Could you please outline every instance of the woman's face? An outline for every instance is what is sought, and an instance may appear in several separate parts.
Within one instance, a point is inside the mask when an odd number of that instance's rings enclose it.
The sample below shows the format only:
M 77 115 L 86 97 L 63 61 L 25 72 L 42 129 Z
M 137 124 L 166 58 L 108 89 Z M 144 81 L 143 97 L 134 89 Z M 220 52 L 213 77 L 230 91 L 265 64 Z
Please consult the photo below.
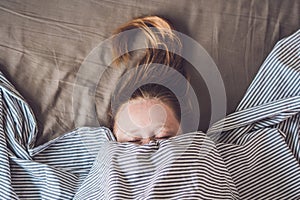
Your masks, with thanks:
M 138 98 L 130 101 L 122 105 L 116 115 L 113 130 L 118 142 L 132 142 L 138 144 L 146 144 L 153 140 L 167 139 L 180 133 L 181 131 L 179 122 L 176 118 L 174 112 L 170 107 L 158 100 L 154 99 L 146 99 Z

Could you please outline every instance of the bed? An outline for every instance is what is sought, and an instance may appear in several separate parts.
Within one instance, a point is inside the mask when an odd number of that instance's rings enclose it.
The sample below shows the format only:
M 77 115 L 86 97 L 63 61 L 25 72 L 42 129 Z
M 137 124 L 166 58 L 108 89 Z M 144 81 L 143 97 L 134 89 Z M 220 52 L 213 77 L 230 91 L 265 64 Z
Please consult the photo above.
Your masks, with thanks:
M 90 87 L 88 79 L 83 80 L 79 79 L 83 64 L 97 46 L 110 37 L 114 29 L 132 18 L 147 15 L 158 15 L 170 20 L 178 31 L 187 35 L 199 43 L 208 53 L 218 68 L 223 80 L 226 91 L 226 114 L 233 113 L 242 99 L 248 87 L 257 73 L 261 65 L 273 48 L 277 41 L 294 33 L 300 26 L 300 1 L 249 1 L 245 0 L 237 1 L 192 1 L 158 1 L 154 0 L 148 1 L 99 1 L 95 0 L 83 1 L 22 1 L 14 0 L 0 2 L 0 20 L 1 24 L 0 47 L 0 69 L 8 80 L 24 98 L 32 109 L 37 121 L 37 137 L 33 146 L 38 147 L 63 135 L 79 127 L 95 127 L 108 125 L 107 112 L 111 96 L 117 80 L 123 72 L 112 68 L 106 68 L 98 82 Z M 198 129 L 206 132 L 210 125 L 216 121 L 211 121 L 211 105 L 206 84 L 200 74 L 192 73 L 191 83 L 197 95 L 201 114 L 201 118 Z
M 244 0 L 237 2 L 231 1 L 107 1 L 1 1 L 0 6 L 1 21 L 0 56 L 1 70 L 27 100 L 32 108 L 38 121 L 39 132 L 36 146 L 41 144 L 77 127 L 94 125 L 95 115 L 91 114 L 91 105 L 82 101 L 76 103 L 76 112 L 72 105 L 72 93 L 77 74 L 83 61 L 97 45 L 111 36 L 113 30 L 120 25 L 135 17 L 146 15 L 158 15 L 169 19 L 179 31 L 191 37 L 201 44 L 214 60 L 222 76 L 226 90 L 227 100 L 227 114 L 233 112 L 238 104 L 263 61 L 278 40 L 290 34 L 299 28 L 299 1 L 277 1 L 271 3 L 267 1 L 250 1 Z M 201 121 L 199 129 L 205 131 L 208 127 L 211 113 L 210 106 L 210 99 L 206 97 L 207 91 L 205 84 L 198 76 L 192 78 L 193 85 L 200 99 Z M 111 88 L 110 84 L 101 84 L 98 89 L 96 104 L 102 105 L 104 109 L 98 111 L 96 117 L 100 125 L 106 125 L 107 120 L 103 112 L 108 105 Z M 108 71 L 103 79 L 113 80 L 118 72 Z

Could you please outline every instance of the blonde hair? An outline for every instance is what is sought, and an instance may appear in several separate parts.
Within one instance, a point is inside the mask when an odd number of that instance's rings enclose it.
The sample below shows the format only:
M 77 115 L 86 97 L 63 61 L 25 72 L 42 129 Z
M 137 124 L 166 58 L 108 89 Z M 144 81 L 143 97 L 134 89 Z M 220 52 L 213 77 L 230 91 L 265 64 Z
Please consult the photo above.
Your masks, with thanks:
M 154 63 L 159 63 L 163 65 L 169 66 L 175 69 L 181 73 L 185 75 L 185 73 L 181 64 L 182 58 L 177 54 L 181 52 L 182 47 L 182 43 L 178 37 L 174 32 L 174 28 L 169 22 L 162 18 L 157 16 L 148 16 L 134 19 L 116 29 L 114 33 L 113 46 L 113 54 L 115 55 L 116 59 L 114 63 L 115 66 L 124 65 L 128 68 L 129 67 L 137 67 L 141 65 L 148 65 Z M 142 50 L 132 51 L 134 52 L 129 51 L 130 47 L 132 40 L 134 40 L 133 42 L 142 42 L 146 43 L 146 48 Z M 138 33 L 142 34 L 143 38 L 147 41 L 135 41 Z M 137 59 L 135 65 L 136 66 L 132 66 L 132 59 Z M 138 58 L 135 57 L 135 52 L 140 53 Z M 135 30 L 134 32 L 128 30 Z
M 165 83 L 164 81 L 169 81 L 168 84 L 172 84 L 173 86 L 177 86 L 175 69 L 180 74 L 187 79 L 188 78 L 182 64 L 182 59 L 180 55 L 182 44 L 178 36 L 175 34 L 173 26 L 166 20 L 157 16 L 147 16 L 134 19 L 119 27 L 114 33 L 113 44 L 113 53 L 116 58 L 112 65 L 115 67 L 124 67 L 129 71 L 133 72 L 118 85 L 112 98 L 112 102 L 115 102 L 114 106 L 111 105 L 111 109 L 109 113 L 111 127 L 114 127 L 114 118 L 120 107 L 129 100 L 132 100 L 140 98 L 147 99 L 156 99 L 169 106 L 174 112 L 176 118 L 180 123 L 181 113 L 180 104 L 174 93 L 167 87 L 160 83 Z M 145 48 L 132 51 L 129 49 L 136 49 L 132 47 L 137 42 L 142 42 Z M 142 41 L 138 40 L 138 34 L 142 34 Z M 139 86 L 140 81 L 146 83 L 146 84 Z M 131 95 L 128 97 L 127 91 L 131 91 Z M 159 69 L 159 76 L 157 73 L 157 66 Z M 186 90 L 188 86 L 183 86 L 184 90 Z M 159 81 L 153 83 L 154 79 Z M 130 30 L 135 30 L 134 32 Z

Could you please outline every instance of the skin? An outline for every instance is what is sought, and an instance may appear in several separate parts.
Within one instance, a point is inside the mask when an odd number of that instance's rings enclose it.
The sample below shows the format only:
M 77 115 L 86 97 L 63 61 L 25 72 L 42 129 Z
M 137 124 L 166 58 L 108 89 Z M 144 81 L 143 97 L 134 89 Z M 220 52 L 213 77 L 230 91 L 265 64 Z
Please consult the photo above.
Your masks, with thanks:
M 180 124 L 176 118 L 173 110 L 167 105 L 156 99 L 146 99 L 138 98 L 130 101 L 122 105 L 116 115 L 115 120 L 115 124 L 113 128 L 114 133 L 118 142 L 130 142 L 142 145 L 149 143 L 152 140 L 158 140 L 167 139 L 174 136 L 178 135 L 181 131 Z

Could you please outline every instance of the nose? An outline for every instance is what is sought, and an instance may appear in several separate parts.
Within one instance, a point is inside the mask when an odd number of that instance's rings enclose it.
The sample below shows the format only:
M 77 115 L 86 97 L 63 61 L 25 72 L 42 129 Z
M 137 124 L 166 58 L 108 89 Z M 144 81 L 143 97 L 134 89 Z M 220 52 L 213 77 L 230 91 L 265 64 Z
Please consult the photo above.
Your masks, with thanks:
M 150 141 L 155 141 L 155 139 L 153 138 L 143 138 L 141 141 L 141 143 L 142 145 L 150 143 Z

